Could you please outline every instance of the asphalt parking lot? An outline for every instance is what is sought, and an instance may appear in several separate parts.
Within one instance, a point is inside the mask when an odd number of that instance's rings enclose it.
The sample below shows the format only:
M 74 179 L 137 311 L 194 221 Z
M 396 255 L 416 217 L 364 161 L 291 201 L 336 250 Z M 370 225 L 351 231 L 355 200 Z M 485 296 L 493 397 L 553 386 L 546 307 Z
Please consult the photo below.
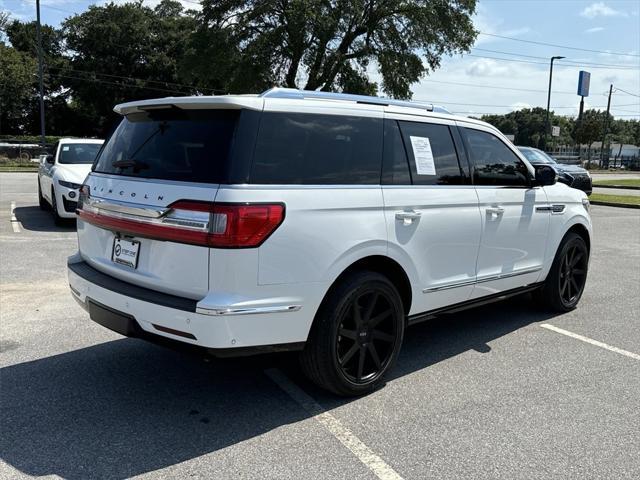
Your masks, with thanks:
M 285 478 L 405 479 L 446 478 L 585 478 L 640 479 L 640 210 L 592 206 L 595 234 L 589 277 L 583 299 L 576 311 L 554 317 L 539 311 L 528 296 L 445 317 L 410 328 L 393 376 L 384 388 L 362 399 L 338 399 L 316 389 L 301 377 L 293 355 L 206 361 L 120 336 L 94 324 L 71 298 L 66 279 L 66 257 L 76 250 L 74 224 L 57 228 L 49 214 L 37 208 L 36 174 L 0 173 L 0 478 L 54 477 L 69 478 Z

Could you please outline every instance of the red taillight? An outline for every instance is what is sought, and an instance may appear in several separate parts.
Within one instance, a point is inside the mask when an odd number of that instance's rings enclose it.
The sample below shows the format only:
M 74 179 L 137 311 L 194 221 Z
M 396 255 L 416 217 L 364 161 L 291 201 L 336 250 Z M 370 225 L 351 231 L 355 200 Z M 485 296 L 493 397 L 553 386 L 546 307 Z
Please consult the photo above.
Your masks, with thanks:
M 284 206 L 280 204 L 254 204 L 244 205 L 214 204 L 213 209 L 213 216 L 211 240 L 211 246 L 231 248 L 255 247 L 260 245 L 282 222 L 284 218 Z
M 93 209 L 90 199 L 85 206 L 77 211 L 78 216 L 84 221 L 100 227 L 118 232 L 156 239 L 220 248 L 249 248 L 259 246 L 274 232 L 284 219 L 284 204 L 223 204 L 186 200 L 177 201 L 169 206 L 170 210 L 163 216 L 156 218 L 145 218 L 114 214 L 99 207 Z

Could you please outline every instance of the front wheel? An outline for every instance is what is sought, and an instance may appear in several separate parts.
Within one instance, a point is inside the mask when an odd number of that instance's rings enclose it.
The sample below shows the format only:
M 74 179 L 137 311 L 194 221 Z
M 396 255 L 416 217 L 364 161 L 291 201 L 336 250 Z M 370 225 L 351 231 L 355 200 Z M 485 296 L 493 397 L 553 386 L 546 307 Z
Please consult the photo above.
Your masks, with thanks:
M 47 210 L 49 206 L 45 198 L 43 197 L 41 189 L 40 181 L 38 178 L 38 194 L 39 208 L 42 210 Z
M 568 312 L 576 307 L 582 295 L 586 282 L 588 267 L 588 260 L 589 254 L 587 246 L 584 240 L 580 235 L 571 232 L 565 236 L 559 247 L 550 271 L 543 286 L 537 293 L 537 299 L 545 306 L 554 311 L 561 312 Z
M 383 383 L 385 374 L 391 369 L 397 358 L 403 339 L 405 320 L 403 305 L 397 290 L 387 278 L 375 272 L 362 271 L 351 274 L 333 288 L 323 302 L 317 314 L 306 346 L 301 355 L 301 365 L 304 372 L 314 383 L 339 395 L 350 396 L 362 395 L 374 390 Z
M 63 219 L 59 214 L 58 210 L 58 206 L 54 189 L 52 187 L 51 192 L 51 206 L 54 219 L 54 223 L 58 226 L 64 225 L 63 224 Z

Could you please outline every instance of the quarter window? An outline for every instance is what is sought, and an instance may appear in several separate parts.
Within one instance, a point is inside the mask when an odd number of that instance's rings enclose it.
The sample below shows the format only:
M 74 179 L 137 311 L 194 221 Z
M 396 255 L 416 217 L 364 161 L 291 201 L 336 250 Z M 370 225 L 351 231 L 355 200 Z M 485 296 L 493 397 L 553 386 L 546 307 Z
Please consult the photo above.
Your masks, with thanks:
M 405 148 L 408 155 L 412 181 L 413 185 L 456 185 L 465 184 L 465 176 L 460 166 L 451 133 L 447 125 L 401 121 L 399 123 Z
M 468 153 L 474 165 L 474 183 L 478 185 L 513 186 L 526 186 L 530 185 L 529 172 L 525 164 L 497 137 L 491 133 L 462 127 L 461 131 L 467 147 Z
M 382 119 L 350 116 L 265 112 L 262 118 L 257 140 L 250 180 L 254 184 L 379 184 L 381 171 L 383 123 Z

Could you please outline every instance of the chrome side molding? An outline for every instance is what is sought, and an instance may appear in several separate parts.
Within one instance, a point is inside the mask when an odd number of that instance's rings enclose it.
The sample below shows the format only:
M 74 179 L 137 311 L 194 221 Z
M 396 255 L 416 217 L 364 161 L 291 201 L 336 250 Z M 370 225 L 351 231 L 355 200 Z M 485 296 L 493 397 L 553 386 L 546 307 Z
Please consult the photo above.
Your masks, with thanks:
M 228 315 L 240 315 L 259 314 L 282 313 L 299 311 L 302 308 L 301 305 L 288 305 L 284 306 L 276 306 L 254 307 L 239 308 L 225 307 L 212 308 L 196 307 L 196 313 L 213 316 Z
M 543 267 L 534 267 L 516 271 L 484 276 L 476 279 L 453 282 L 423 289 L 422 292 L 427 293 L 444 290 L 483 283 L 526 274 L 535 273 L 541 271 Z

